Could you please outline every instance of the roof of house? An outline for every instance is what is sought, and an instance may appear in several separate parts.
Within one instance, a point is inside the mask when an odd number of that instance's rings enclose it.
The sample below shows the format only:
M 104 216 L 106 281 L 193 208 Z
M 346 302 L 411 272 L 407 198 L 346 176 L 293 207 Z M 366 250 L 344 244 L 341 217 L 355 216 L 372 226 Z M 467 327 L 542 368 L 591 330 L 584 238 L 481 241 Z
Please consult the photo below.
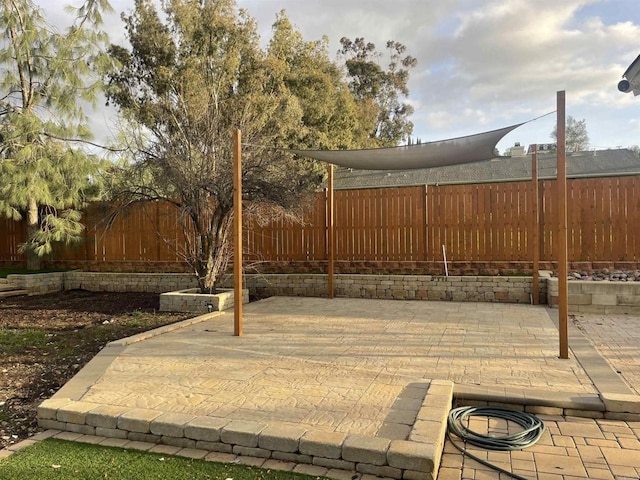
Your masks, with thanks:
M 349 189 L 444 184 L 479 183 L 527 180 L 531 179 L 531 155 L 513 157 L 500 157 L 492 160 L 468 164 L 422 169 L 390 171 L 372 170 L 359 170 L 340 167 L 335 170 L 334 189 Z M 640 157 L 627 149 L 612 149 L 608 150 L 588 151 L 567 154 L 567 174 L 569 178 L 640 174 Z M 540 179 L 556 178 L 556 153 L 538 154 L 538 175 Z

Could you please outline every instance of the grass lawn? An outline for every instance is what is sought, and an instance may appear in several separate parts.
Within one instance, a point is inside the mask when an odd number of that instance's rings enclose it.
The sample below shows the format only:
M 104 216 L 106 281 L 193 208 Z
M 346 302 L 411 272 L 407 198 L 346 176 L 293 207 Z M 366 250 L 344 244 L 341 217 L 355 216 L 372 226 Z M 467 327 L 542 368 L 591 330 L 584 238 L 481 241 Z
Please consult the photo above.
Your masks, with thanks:
M 5 480 L 24 480 L 28 479 L 49 480 L 91 480 L 98 479 L 121 480 L 286 480 L 308 480 L 319 478 L 290 472 L 263 469 L 245 466 L 219 463 L 117 448 L 103 447 L 95 445 L 52 439 L 47 439 L 17 452 L 0 462 L 0 479 Z

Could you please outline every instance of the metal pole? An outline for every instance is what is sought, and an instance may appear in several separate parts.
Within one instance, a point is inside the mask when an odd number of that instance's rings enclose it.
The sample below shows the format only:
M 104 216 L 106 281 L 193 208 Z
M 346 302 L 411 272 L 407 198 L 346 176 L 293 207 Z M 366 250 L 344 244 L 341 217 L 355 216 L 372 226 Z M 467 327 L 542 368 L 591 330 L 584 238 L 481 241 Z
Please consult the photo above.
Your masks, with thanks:
M 566 170 L 566 150 L 565 91 L 558 91 L 557 96 L 557 181 L 558 203 L 558 285 L 559 331 L 559 356 L 563 359 L 569 359 L 568 348 L 568 283 L 567 279 L 568 271 L 567 259 L 568 255 L 567 232 L 567 193 Z
M 335 235 L 334 212 L 334 189 L 333 185 L 334 181 L 334 174 L 333 165 L 329 163 L 328 169 L 327 216 L 327 225 L 328 229 L 327 236 L 328 258 L 328 298 L 334 298 L 334 272 L 335 250 Z
M 447 259 L 446 254 L 446 247 L 443 243 L 442 248 L 444 265 L 445 273 L 446 278 L 447 277 L 449 276 L 448 271 Z
M 237 129 L 234 136 L 233 157 L 233 182 L 234 192 L 233 196 L 234 210 L 234 230 L 233 234 L 234 242 L 234 336 L 242 336 L 242 309 L 243 305 L 242 296 L 242 266 L 243 262 L 242 243 L 242 177 L 241 154 L 241 131 Z
M 538 202 L 539 196 L 538 170 L 537 153 L 537 145 L 533 145 L 532 158 L 532 213 L 531 232 L 532 254 L 533 284 L 532 300 L 534 305 L 539 305 L 540 301 L 539 296 L 539 259 L 540 255 L 539 244 L 539 206 Z

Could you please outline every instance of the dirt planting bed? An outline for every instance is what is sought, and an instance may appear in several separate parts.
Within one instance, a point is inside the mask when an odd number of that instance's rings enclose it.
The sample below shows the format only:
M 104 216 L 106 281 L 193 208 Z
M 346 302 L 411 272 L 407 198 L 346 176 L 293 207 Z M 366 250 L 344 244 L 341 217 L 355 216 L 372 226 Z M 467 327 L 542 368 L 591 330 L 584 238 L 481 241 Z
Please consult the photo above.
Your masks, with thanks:
M 37 431 L 36 408 L 45 399 L 50 397 L 109 342 L 161 326 L 188 318 L 189 314 L 159 313 L 159 295 L 148 293 L 98 293 L 76 290 L 46 295 L 14 297 L 0 299 L 0 448 L 16 443 Z

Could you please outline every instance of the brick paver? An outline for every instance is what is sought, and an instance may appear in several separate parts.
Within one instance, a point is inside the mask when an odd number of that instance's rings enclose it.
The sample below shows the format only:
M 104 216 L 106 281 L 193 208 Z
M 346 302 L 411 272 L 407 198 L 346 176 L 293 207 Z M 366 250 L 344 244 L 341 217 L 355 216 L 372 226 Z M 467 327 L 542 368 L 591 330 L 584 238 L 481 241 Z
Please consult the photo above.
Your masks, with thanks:
M 530 479 L 571 480 L 580 478 L 601 479 L 638 480 L 640 476 L 640 422 L 633 422 L 538 415 L 545 423 L 547 430 L 539 443 L 535 446 L 522 451 L 509 452 L 505 466 L 516 473 Z M 636 394 L 640 393 L 640 317 L 627 315 L 581 314 L 571 315 L 571 321 L 577 329 L 608 363 L 612 368 L 629 386 Z M 469 458 L 464 458 L 447 440 L 442 460 L 439 479 L 445 480 L 510 478 L 489 469 Z M 478 431 L 490 432 L 489 426 Z
M 599 479 L 638 480 L 640 476 L 640 422 L 631 422 L 538 415 L 545 423 L 546 430 L 539 442 L 535 445 L 526 449 L 509 452 L 488 452 L 470 447 L 471 452 L 500 465 L 511 471 L 527 478 L 567 480 L 582 479 Z M 496 472 L 468 457 L 464 457 L 447 440 L 442 459 L 439 480 L 448 480 L 501 479 L 510 477 Z M 483 433 L 504 434 L 504 432 L 493 429 L 485 422 L 484 428 L 475 425 L 476 431 Z M 495 454 L 503 456 L 502 462 Z

